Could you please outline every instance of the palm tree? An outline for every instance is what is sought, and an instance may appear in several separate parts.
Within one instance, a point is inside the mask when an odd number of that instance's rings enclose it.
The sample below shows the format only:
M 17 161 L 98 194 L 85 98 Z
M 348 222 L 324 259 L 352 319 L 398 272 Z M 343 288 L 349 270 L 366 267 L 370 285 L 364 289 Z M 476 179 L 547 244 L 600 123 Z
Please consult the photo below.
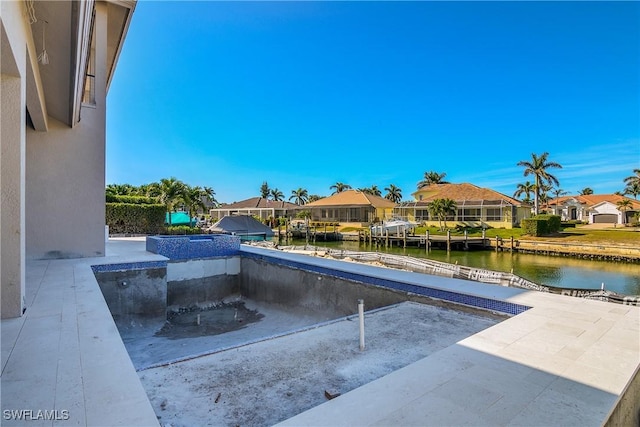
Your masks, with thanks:
M 535 184 L 533 184 L 529 181 L 526 181 L 524 184 L 520 183 L 517 185 L 517 189 L 513 196 L 516 198 L 521 197 L 524 193 L 525 197 L 521 200 L 525 203 L 530 203 L 531 199 L 530 196 L 535 190 Z
M 632 207 L 632 201 L 629 199 L 625 199 L 618 201 L 616 204 L 618 207 L 622 212 L 622 223 L 626 225 L 626 211 L 630 208 Z
M 130 184 L 108 184 L 106 187 L 106 193 L 114 195 L 135 195 L 137 188 Z
M 210 187 L 204 186 L 202 191 L 203 195 L 209 202 L 215 206 L 217 206 L 218 202 L 215 197 L 215 191 Z
M 173 212 L 176 202 L 182 198 L 184 187 L 184 183 L 178 180 L 174 177 L 161 179 L 159 186 L 160 194 L 159 198 L 161 203 L 165 205 L 169 218 L 169 226 L 171 226 L 171 212 Z
M 381 192 L 377 185 L 372 185 L 371 187 L 358 189 L 358 191 L 377 196 L 381 196 Z
M 592 195 L 594 190 L 589 187 L 585 187 L 584 189 L 580 190 L 578 194 L 581 195 Z
M 391 183 L 389 186 L 384 189 L 387 193 L 385 196 L 385 198 L 397 204 L 398 202 L 399 204 L 402 199 L 402 190 Z
M 631 184 L 627 184 L 626 189 L 625 187 L 624 193 L 625 195 L 630 194 L 628 195 L 633 195 L 636 200 L 640 194 L 640 182 L 632 182 Z
M 328 188 L 336 190 L 331 194 L 333 194 L 340 193 L 344 191 L 348 190 L 352 188 L 350 185 L 339 182 L 336 183 Z
M 192 187 L 185 184 L 182 191 L 182 198 L 187 209 L 189 214 L 189 219 L 193 218 L 194 214 L 197 214 L 199 208 L 205 211 L 206 207 L 202 198 L 206 195 L 203 189 L 199 186 Z
M 417 188 L 419 189 L 425 186 L 433 184 L 444 184 L 449 182 L 443 180 L 447 173 L 438 173 L 433 171 L 429 171 L 424 173 L 424 179 L 417 184 Z
M 295 203 L 300 206 L 306 204 L 308 200 L 309 197 L 307 189 L 299 188 L 296 190 L 292 190 L 291 195 L 289 199 L 290 200 L 294 199 L 294 203 Z
M 270 194 L 270 189 L 266 181 L 264 181 L 261 186 L 260 189 L 260 193 L 262 198 L 268 198 Z
M 524 172 L 524 176 L 528 176 L 529 174 L 533 174 L 535 178 L 534 205 L 534 212 L 537 216 L 539 212 L 539 201 L 541 194 L 542 185 L 546 182 L 558 186 L 559 182 L 557 178 L 549 173 L 546 169 L 555 168 L 563 168 L 560 164 L 548 160 L 549 152 L 545 152 L 539 156 L 534 153 L 533 152 L 531 161 L 521 161 L 516 164 L 525 168 Z
M 446 198 L 447 199 L 435 199 L 429 204 L 428 209 L 431 215 L 437 217 L 439 221 L 440 229 L 443 230 L 447 228 L 446 219 L 451 213 L 455 214 L 457 208 L 457 204 L 454 200 Z M 444 220 L 444 229 L 441 225 Z
M 284 194 L 279 189 L 275 188 L 271 190 L 270 191 L 269 195 L 273 201 L 280 201 L 284 200 Z
M 552 189 L 552 193 L 555 195 L 556 201 L 556 215 L 558 215 L 559 199 L 560 196 L 567 194 L 567 192 L 559 188 L 555 189 Z
M 640 185 L 640 169 L 634 169 L 633 171 L 634 175 L 624 178 L 624 182 L 628 185 L 635 184 L 633 183 Z

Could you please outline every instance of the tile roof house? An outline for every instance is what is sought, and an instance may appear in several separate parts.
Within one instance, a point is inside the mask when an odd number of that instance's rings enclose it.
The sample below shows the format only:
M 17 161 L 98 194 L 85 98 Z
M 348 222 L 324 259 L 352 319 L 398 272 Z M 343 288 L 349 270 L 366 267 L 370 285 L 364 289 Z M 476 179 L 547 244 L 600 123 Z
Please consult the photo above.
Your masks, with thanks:
M 338 222 L 342 224 L 349 223 L 359 226 L 372 223 L 392 216 L 395 203 L 385 198 L 356 190 L 347 190 L 305 205 L 303 209 L 311 211 L 311 220 L 322 222 Z
M 260 197 L 255 197 L 210 209 L 210 217 L 219 219 L 225 216 L 240 215 L 244 215 L 255 216 L 264 221 L 270 218 L 280 218 L 295 217 L 299 205 L 284 201 L 275 201 Z
M 625 224 L 631 222 L 631 218 L 638 212 L 640 212 L 640 201 L 616 194 L 593 194 L 589 195 L 567 196 L 550 199 L 546 207 L 551 212 L 561 216 L 563 221 L 576 220 L 591 223 Z M 617 203 L 623 200 L 630 200 L 630 207 L 623 212 L 619 208 Z
M 438 225 L 438 220 L 429 213 L 429 204 L 435 199 L 451 199 L 456 202 L 457 208 L 455 215 L 451 215 L 447 220 L 455 222 L 459 225 L 478 227 L 509 228 L 519 225 L 520 221 L 531 216 L 531 206 L 516 199 L 493 190 L 466 183 L 458 184 L 444 183 L 425 186 L 412 194 L 416 201 L 403 203 L 395 209 L 396 216 L 405 217 L 410 220 L 423 223 L 427 225 Z

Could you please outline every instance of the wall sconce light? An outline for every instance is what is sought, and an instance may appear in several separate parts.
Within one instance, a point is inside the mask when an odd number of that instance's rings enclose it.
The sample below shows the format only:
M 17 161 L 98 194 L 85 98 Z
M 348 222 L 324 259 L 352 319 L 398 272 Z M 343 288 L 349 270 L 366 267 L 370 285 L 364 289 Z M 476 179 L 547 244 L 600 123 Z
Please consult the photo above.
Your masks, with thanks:
M 49 58 L 48 54 L 46 50 L 45 39 L 45 25 L 48 24 L 48 21 L 44 21 L 43 26 L 42 41 L 43 39 L 43 51 L 39 54 L 37 58 L 39 62 L 43 65 L 48 65 L 49 63 Z

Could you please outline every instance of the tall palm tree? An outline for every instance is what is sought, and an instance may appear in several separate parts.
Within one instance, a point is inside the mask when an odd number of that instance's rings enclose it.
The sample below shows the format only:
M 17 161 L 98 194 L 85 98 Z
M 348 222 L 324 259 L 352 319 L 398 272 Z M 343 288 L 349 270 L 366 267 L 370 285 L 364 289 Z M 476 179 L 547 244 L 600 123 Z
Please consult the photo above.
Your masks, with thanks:
M 592 188 L 588 187 L 586 187 L 581 190 L 580 190 L 578 194 L 581 195 L 591 195 L 594 193 Z
M 632 182 L 631 184 L 627 184 L 626 189 L 625 187 L 624 193 L 625 195 L 630 194 L 628 195 L 633 195 L 636 200 L 640 194 L 640 182 Z
M 350 189 L 352 188 L 350 185 L 339 182 L 337 182 L 337 183 L 329 187 L 329 188 L 334 190 L 333 194 L 339 193 Z
M 215 197 L 215 191 L 210 187 L 204 186 L 202 191 L 203 195 L 209 202 L 215 206 L 217 206 L 218 202 Z
M 260 193 L 262 198 L 268 198 L 270 194 L 270 189 L 267 182 L 265 181 L 264 181 L 261 186 L 260 189 Z
M 632 201 L 628 199 L 619 200 L 616 204 L 619 210 L 622 211 L 622 223 L 626 225 L 626 212 L 628 209 L 632 207 Z
M 531 195 L 535 190 L 535 184 L 531 183 L 530 181 L 526 181 L 524 184 L 520 183 L 517 185 L 517 189 L 513 196 L 517 198 L 521 197 L 524 193 L 525 197 L 521 200 L 526 203 L 530 203 L 531 199 Z
M 429 204 L 428 209 L 431 215 L 437 217 L 439 221 L 440 229 L 443 230 L 447 228 L 446 218 L 451 214 L 455 214 L 457 207 L 456 201 L 446 198 L 444 199 L 435 199 Z M 444 221 L 444 228 L 441 226 Z
M 559 202 L 559 197 L 567 194 L 567 192 L 559 188 L 555 188 L 557 189 L 552 189 L 552 193 L 555 195 L 556 201 L 556 215 L 558 214 Z
M 274 201 L 280 201 L 284 200 L 284 194 L 279 189 L 275 188 L 270 190 L 269 197 Z
M 187 209 L 189 214 L 189 219 L 193 218 L 196 213 L 197 215 L 198 209 L 206 210 L 206 207 L 202 198 L 206 195 L 202 187 L 198 186 L 192 187 L 185 184 L 182 190 L 182 198 Z
M 424 172 L 424 176 L 423 180 L 417 183 L 417 188 L 419 189 L 425 186 L 433 184 L 444 184 L 449 182 L 443 180 L 445 179 L 446 173 L 439 173 L 432 171 L 427 171 L 429 172 Z
M 377 185 L 373 185 L 370 187 L 358 189 L 360 191 L 369 194 L 379 196 L 381 196 L 381 192 Z
M 388 188 L 386 186 L 384 190 L 388 193 L 386 193 L 385 198 L 397 204 L 398 202 L 399 204 L 402 199 L 402 190 L 391 183 Z
M 547 169 L 553 168 L 557 168 L 561 169 L 562 167 L 559 163 L 553 162 L 548 160 L 549 152 L 544 152 L 539 156 L 534 153 L 531 154 L 532 158 L 531 161 L 521 161 L 516 164 L 525 168 L 524 172 L 524 176 L 531 174 L 535 176 L 534 207 L 534 211 L 536 215 L 539 213 L 539 201 L 541 194 L 542 185 L 545 183 L 549 183 L 558 186 L 559 182 L 556 177 L 549 173 Z
M 300 206 L 306 204 L 308 200 L 309 196 L 307 190 L 300 187 L 296 190 L 292 190 L 289 200 L 294 200 L 294 203 Z
M 164 178 L 160 180 L 159 186 L 160 194 L 159 198 L 161 203 L 165 205 L 169 218 L 169 226 L 171 226 L 171 214 L 175 207 L 176 202 L 181 201 L 185 185 L 182 181 L 178 180 L 174 177 L 169 178 Z
M 634 175 L 624 178 L 624 182 L 628 185 L 634 184 L 635 183 L 639 185 L 640 185 L 640 169 L 634 169 L 633 171 Z

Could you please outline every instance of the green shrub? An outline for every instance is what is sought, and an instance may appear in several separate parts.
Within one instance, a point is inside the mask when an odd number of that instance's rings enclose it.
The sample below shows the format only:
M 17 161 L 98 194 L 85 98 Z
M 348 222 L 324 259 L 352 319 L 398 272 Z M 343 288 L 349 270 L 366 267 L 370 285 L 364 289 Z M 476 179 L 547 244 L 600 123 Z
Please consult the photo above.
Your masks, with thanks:
M 112 203 L 106 203 L 106 223 L 109 227 L 110 233 L 122 234 L 157 234 L 163 230 L 166 210 L 165 205 L 152 204 Z
M 561 220 L 559 216 L 555 215 L 539 215 L 535 217 L 521 220 L 521 226 L 525 233 L 525 234 L 533 236 L 541 236 L 555 233 L 560 231 L 561 227 Z
M 117 195 L 110 194 L 106 193 L 106 203 L 115 203 L 138 204 L 158 204 L 158 201 L 156 199 L 143 196 L 139 196 Z
M 187 226 L 188 225 L 181 225 L 177 226 L 164 227 L 163 234 L 174 235 L 184 235 L 201 234 L 202 230 L 200 228 Z

